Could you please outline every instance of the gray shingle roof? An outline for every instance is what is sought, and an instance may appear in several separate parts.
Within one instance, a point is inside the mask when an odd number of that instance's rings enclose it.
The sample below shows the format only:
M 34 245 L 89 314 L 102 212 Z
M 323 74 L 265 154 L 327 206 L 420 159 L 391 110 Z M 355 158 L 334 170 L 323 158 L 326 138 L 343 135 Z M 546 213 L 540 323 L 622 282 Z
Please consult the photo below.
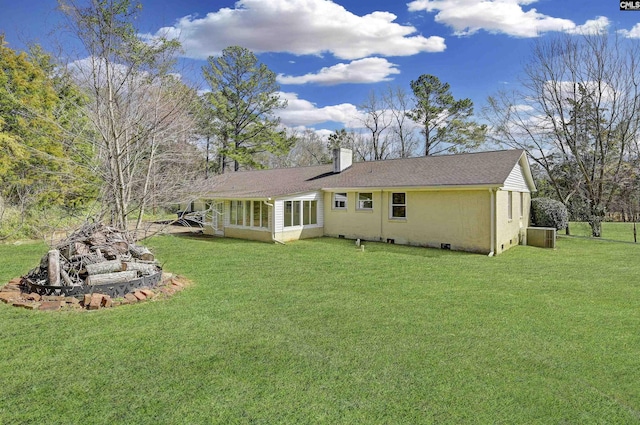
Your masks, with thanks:
M 409 158 L 356 163 L 340 173 L 334 173 L 332 164 L 316 166 L 239 172 L 220 175 L 208 180 L 203 195 L 222 198 L 266 198 L 326 189 L 439 187 L 448 186 L 501 186 L 524 153 L 521 149 L 450 155 Z

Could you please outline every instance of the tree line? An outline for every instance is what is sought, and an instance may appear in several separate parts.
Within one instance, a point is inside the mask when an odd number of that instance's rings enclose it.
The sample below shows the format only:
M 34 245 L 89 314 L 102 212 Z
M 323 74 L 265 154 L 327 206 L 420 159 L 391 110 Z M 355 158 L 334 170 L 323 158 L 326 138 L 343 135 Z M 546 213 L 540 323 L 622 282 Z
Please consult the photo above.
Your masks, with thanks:
M 469 99 L 454 99 L 449 84 L 441 82 L 436 76 L 425 74 L 411 82 L 412 96 L 400 87 L 388 86 L 382 94 L 371 91 L 366 99 L 358 106 L 359 114 L 354 117 L 360 129 L 339 129 L 325 140 L 311 130 L 298 133 L 285 130 L 275 115 L 277 111 L 286 108 L 287 102 L 280 99 L 275 73 L 259 62 L 256 56 L 245 47 L 233 46 L 224 49 L 220 57 L 209 57 L 207 65 L 203 67 L 203 74 L 211 90 L 202 96 L 203 110 L 201 134 L 206 141 L 208 163 L 207 172 L 221 173 L 261 167 L 314 165 L 327 162 L 330 157 L 328 150 L 337 146 L 348 147 L 356 153 L 356 160 L 363 161 L 467 151 L 477 148 L 485 139 L 486 125 L 477 124 L 473 119 L 473 102 Z
M 539 191 L 561 202 L 566 206 L 574 220 L 589 221 L 593 236 L 601 236 L 601 222 L 607 218 L 614 218 L 637 221 L 639 213 L 639 182 L 640 76 L 638 40 L 620 39 L 617 34 L 598 33 L 575 36 L 566 35 L 541 40 L 532 48 L 531 57 L 524 70 L 521 88 L 510 92 L 503 91 L 489 98 L 484 114 L 492 129 L 490 135 L 494 141 L 503 145 L 525 150 L 534 164 Z
M 310 165 L 329 162 L 329 146 L 347 146 L 355 150 L 359 161 L 418 155 L 416 129 L 422 126 L 426 146 L 424 154 L 432 154 L 480 143 L 462 136 L 472 128 L 485 130 L 469 120 L 473 109 L 470 100 L 455 101 L 449 92 L 449 86 L 432 76 L 422 76 L 412 84 L 421 101 L 410 109 L 408 95 L 399 88 L 392 88 L 379 99 L 374 92 L 362 105 L 360 119 L 368 134 L 338 131 L 326 141 L 310 130 L 299 134 L 282 126 L 276 113 L 288 105 L 280 98 L 276 75 L 248 49 L 230 45 L 218 56 L 209 57 L 201 72 L 208 86 L 202 95 L 177 75 L 176 59 L 181 51 L 177 40 L 164 38 L 142 39 L 135 24 L 143 6 L 134 0 L 59 0 L 67 28 L 84 50 L 81 56 L 62 60 L 34 46 L 25 52 L 12 51 L 4 37 L 0 38 L 0 172 L 0 228 L 18 216 L 17 228 L 34 218 L 51 215 L 56 207 L 66 214 L 81 213 L 126 229 L 133 221 L 138 228 L 146 212 L 191 197 L 196 180 L 215 174 L 267 167 Z
M 132 0 L 60 0 L 60 9 L 72 34 L 84 48 L 83 56 L 64 62 L 35 45 L 25 52 L 14 51 L 0 35 L 0 230 L 0 237 L 7 237 L 5 222 L 17 227 L 55 207 L 67 214 L 79 212 L 124 228 L 135 222 L 137 228 L 146 213 L 194 196 L 195 183 L 212 175 L 260 168 L 314 165 L 329 162 L 332 147 L 352 148 L 356 162 L 473 151 L 498 146 L 524 149 L 532 159 L 540 193 L 565 203 L 573 218 L 590 221 L 594 236 L 600 236 L 600 224 L 613 210 L 634 221 L 638 214 L 638 109 L 640 105 L 637 43 L 610 37 L 605 34 L 548 38 L 536 41 L 519 90 L 491 95 L 479 121 L 475 117 L 471 99 L 455 99 L 448 84 L 431 74 L 422 74 L 410 83 L 410 90 L 390 85 L 381 91 L 372 91 L 358 106 L 357 125 L 336 130 L 326 140 L 313 130 L 298 132 L 285 128 L 276 116 L 288 105 L 280 96 L 275 74 L 245 47 L 231 46 L 209 58 L 201 70 L 208 87 L 201 93 L 179 78 L 176 59 L 181 47 L 177 40 L 160 37 L 141 39 L 135 24 L 142 5 Z

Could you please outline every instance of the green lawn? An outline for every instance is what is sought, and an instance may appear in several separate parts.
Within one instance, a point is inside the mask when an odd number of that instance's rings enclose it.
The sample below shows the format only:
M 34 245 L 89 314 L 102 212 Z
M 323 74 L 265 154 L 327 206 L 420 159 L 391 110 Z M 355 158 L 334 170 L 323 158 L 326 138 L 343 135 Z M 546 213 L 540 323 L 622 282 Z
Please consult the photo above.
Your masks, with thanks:
M 633 223 L 625 222 L 627 223 L 619 222 L 604 222 L 602 225 L 602 233 L 601 237 L 605 239 L 629 242 L 634 242 L 633 229 Z M 576 236 L 591 237 L 591 228 L 587 222 L 570 222 L 570 229 L 571 235 Z M 640 224 L 637 224 L 638 238 L 640 242 Z M 565 234 L 565 230 L 560 230 L 559 234 Z
M 640 424 L 640 248 L 633 244 L 560 237 L 556 251 L 518 246 L 497 257 L 370 243 L 360 253 L 351 241 L 328 238 L 278 245 L 227 239 L 163 236 L 148 242 L 167 269 L 190 277 L 195 284 L 170 299 L 91 312 L 32 312 L 0 304 L 0 423 L 129 424 L 443 424 Z M 44 245 L 0 246 L 0 277 L 3 281 L 26 272 L 43 255 Z

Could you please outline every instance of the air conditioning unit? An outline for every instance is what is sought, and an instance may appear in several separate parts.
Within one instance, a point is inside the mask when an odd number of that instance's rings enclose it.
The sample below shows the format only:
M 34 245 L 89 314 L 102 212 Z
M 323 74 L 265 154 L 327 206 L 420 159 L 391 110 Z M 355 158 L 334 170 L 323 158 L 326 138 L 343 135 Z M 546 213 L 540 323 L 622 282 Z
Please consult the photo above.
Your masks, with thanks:
M 526 239 L 527 245 L 532 246 L 544 248 L 550 248 L 554 249 L 556 244 L 556 228 L 536 227 L 528 227 L 527 230 L 527 235 Z

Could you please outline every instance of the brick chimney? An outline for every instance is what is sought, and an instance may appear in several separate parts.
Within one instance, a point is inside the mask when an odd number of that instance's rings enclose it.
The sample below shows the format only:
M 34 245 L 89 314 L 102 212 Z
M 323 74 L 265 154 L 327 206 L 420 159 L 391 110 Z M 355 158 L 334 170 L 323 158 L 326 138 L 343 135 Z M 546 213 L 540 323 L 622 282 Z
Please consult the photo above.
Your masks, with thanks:
M 352 150 L 344 148 L 337 148 L 333 150 L 333 173 L 339 173 L 348 168 L 352 165 Z

